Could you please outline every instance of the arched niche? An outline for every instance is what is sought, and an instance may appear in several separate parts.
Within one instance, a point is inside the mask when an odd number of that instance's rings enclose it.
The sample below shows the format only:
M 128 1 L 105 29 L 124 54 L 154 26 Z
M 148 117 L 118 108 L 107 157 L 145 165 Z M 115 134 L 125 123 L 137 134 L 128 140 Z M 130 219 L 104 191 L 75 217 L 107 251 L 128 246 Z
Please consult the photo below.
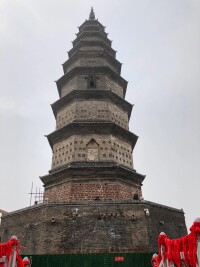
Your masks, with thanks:
M 92 138 L 88 143 L 86 146 L 87 152 L 87 160 L 90 161 L 99 161 L 99 144 L 95 141 L 96 140 Z

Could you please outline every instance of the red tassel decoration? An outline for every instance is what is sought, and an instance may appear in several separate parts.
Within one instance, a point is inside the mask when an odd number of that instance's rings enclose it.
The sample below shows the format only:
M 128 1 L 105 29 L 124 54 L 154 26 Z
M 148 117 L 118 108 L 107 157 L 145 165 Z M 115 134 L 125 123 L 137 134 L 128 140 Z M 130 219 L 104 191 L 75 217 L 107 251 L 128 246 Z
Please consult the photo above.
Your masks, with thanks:
M 169 265 L 173 263 L 178 267 L 181 267 L 183 260 L 187 267 L 194 267 L 198 266 L 197 251 L 198 234 L 199 236 L 200 234 L 200 219 L 197 219 L 193 224 L 190 229 L 191 233 L 181 238 L 176 239 L 172 240 L 168 238 L 166 234 L 162 232 L 159 236 L 158 239 L 159 254 L 156 258 L 156 264 L 158 265 L 151 265 L 154 266 L 159 266 L 160 263 L 163 259 L 164 263 L 167 260 Z M 152 259 L 151 263 L 153 261 L 153 257 Z

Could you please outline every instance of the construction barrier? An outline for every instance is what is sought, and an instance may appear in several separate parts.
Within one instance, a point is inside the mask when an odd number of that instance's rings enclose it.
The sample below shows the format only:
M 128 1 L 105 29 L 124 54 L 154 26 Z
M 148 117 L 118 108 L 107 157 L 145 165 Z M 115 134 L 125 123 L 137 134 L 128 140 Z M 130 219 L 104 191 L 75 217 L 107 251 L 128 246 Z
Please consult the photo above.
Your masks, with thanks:
M 73 254 L 51 255 L 27 255 L 32 262 L 31 267 L 149 267 L 151 266 L 150 261 L 151 261 L 152 253 L 112 253 L 108 254 Z

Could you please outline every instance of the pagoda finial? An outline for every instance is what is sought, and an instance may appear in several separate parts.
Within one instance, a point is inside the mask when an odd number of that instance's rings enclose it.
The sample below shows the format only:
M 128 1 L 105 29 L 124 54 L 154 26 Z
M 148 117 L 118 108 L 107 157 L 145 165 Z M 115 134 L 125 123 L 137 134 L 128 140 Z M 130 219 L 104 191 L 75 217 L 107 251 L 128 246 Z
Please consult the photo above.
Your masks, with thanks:
M 92 6 L 91 9 L 89 17 L 89 20 L 94 20 L 95 18 L 95 14 Z

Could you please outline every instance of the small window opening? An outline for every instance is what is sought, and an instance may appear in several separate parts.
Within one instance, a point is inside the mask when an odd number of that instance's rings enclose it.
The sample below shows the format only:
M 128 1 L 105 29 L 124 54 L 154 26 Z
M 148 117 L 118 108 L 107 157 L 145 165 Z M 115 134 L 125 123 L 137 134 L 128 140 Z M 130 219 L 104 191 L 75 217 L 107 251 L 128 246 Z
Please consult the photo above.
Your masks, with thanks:
M 95 84 L 93 80 L 91 80 L 90 83 L 90 88 L 95 88 Z
M 91 77 L 90 75 L 87 77 L 84 78 L 87 79 L 87 87 L 90 88 L 96 88 L 97 86 L 97 80 L 98 78 L 97 77 L 92 75 Z

